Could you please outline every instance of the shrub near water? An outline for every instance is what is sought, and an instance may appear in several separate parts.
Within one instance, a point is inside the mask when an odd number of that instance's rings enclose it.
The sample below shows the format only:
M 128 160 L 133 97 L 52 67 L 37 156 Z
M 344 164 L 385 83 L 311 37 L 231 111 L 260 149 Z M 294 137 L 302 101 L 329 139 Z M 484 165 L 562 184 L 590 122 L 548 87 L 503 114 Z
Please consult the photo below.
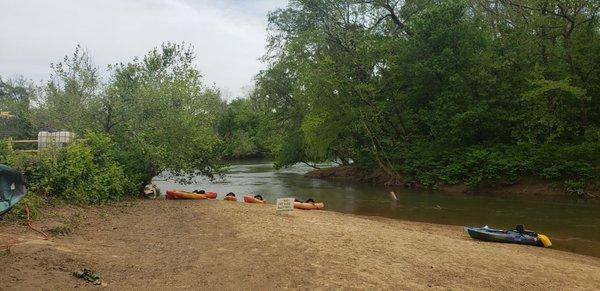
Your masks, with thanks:
M 530 175 L 551 181 L 565 181 L 565 187 L 568 192 L 575 192 L 582 189 L 589 182 L 596 181 L 600 176 L 600 141 L 592 141 L 570 146 L 546 144 L 537 146 L 526 144 L 515 146 L 476 147 L 452 149 L 442 146 L 436 148 L 426 144 L 422 144 L 403 148 L 398 151 L 405 159 L 400 171 L 406 174 L 409 179 L 432 187 L 439 181 L 451 184 L 463 182 L 471 186 L 477 186 L 483 183 L 493 185 L 514 183 L 519 176 Z
M 96 134 L 88 133 L 85 141 L 78 141 L 65 148 L 53 148 L 42 150 L 37 157 L 26 155 L 17 155 L 14 166 L 25 174 L 30 193 L 48 197 L 55 197 L 68 203 L 93 204 L 116 200 L 120 198 L 126 193 L 132 193 L 136 186 L 127 176 L 115 157 L 115 148 L 108 137 Z

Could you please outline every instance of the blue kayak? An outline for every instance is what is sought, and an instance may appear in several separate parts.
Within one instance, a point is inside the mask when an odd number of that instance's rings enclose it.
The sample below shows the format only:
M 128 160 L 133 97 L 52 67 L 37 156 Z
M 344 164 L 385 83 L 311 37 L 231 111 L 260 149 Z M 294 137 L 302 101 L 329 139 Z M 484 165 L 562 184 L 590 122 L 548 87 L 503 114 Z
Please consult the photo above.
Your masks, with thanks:
M 529 230 L 524 230 L 522 226 L 517 226 L 516 230 L 503 230 L 490 228 L 487 226 L 482 227 L 464 227 L 465 230 L 471 238 L 484 241 L 523 244 L 528 245 L 549 247 L 551 244 L 550 240 L 545 236 Z
M 23 198 L 26 194 L 26 190 L 23 178 L 21 174 L 15 170 L 5 165 L 0 164 L 0 215 L 2 215 L 8 211 Z

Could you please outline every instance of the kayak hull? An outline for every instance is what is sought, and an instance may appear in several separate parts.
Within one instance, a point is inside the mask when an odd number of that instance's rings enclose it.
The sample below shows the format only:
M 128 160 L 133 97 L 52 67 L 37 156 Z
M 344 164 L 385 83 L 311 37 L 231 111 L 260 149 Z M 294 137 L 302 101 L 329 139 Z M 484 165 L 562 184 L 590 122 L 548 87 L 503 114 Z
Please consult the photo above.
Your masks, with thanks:
M 324 208 L 325 207 L 324 203 L 308 203 L 298 202 L 294 202 L 294 208 L 304 210 L 320 210 Z
M 168 190 L 166 193 L 166 199 L 196 199 L 200 200 L 205 199 L 216 199 L 218 193 L 214 192 L 208 192 L 204 194 L 200 194 L 191 192 L 176 190 Z
M 9 211 L 10 209 L 24 198 L 27 192 L 25 185 L 24 180 L 21 174 L 17 171 L 7 166 L 0 164 L 0 216 Z
M 237 201 L 237 197 L 230 196 L 226 196 L 223 200 L 228 201 Z
M 522 233 L 516 231 L 510 230 L 501 230 L 484 227 L 480 228 L 472 227 L 465 227 L 465 229 L 471 238 L 484 241 L 507 243 L 512 243 L 528 245 L 537 246 L 541 246 L 541 243 L 538 238 L 537 234 L 529 231 Z
M 244 201 L 244 202 L 248 203 L 265 204 L 266 202 L 266 201 L 254 198 L 254 197 L 250 195 L 246 195 L 243 197 Z

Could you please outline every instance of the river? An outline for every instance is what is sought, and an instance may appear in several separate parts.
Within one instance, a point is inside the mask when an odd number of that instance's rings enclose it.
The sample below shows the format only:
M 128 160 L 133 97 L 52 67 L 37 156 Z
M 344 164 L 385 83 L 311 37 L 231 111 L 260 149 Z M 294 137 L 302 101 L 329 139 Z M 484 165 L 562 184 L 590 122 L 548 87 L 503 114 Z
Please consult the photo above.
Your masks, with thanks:
M 240 201 L 243 194 L 261 194 L 268 202 L 274 202 L 277 198 L 294 197 L 303 200 L 310 198 L 325 202 L 327 210 L 361 215 L 378 216 L 406 220 L 451 225 L 489 226 L 499 228 L 511 228 L 518 224 L 523 224 L 529 229 L 548 235 L 554 244 L 553 248 L 572 252 L 600 257 L 600 203 L 596 201 L 577 200 L 564 197 L 501 196 L 487 195 L 483 193 L 472 195 L 414 191 L 404 188 L 390 188 L 367 184 L 304 178 L 303 174 L 311 170 L 308 166 L 298 165 L 285 169 L 275 170 L 272 163 L 261 161 L 245 161 L 232 164 L 224 180 L 212 182 L 204 178 L 198 177 L 190 184 L 180 184 L 164 175 L 155 178 L 155 182 L 162 190 L 175 189 L 189 190 L 200 189 L 218 192 L 220 200 L 227 192 L 235 192 Z M 388 195 L 389 191 L 395 191 L 399 201 L 391 201 Z

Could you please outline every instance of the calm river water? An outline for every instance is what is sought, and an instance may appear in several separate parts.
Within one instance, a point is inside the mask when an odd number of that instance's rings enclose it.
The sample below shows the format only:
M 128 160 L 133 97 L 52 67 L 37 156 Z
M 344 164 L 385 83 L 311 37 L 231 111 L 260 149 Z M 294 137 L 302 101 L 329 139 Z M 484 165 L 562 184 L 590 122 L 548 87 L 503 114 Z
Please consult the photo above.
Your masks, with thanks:
M 341 181 L 330 181 L 304 178 L 303 174 L 311 170 L 308 166 L 298 165 L 286 169 L 274 170 L 272 163 L 261 161 L 232 163 L 224 180 L 212 182 L 202 178 L 195 179 L 192 184 L 184 185 L 160 176 L 155 179 L 155 183 L 164 191 L 170 189 L 194 190 L 199 189 L 218 192 L 220 200 L 227 192 L 235 192 L 239 200 L 245 194 L 261 194 L 267 201 L 274 202 L 277 198 L 294 197 L 303 200 L 310 198 L 325 202 L 327 210 L 353 214 L 379 216 L 398 219 L 441 224 L 481 226 L 486 225 L 498 228 L 511 228 L 518 224 L 523 224 L 529 229 L 548 235 L 554 244 L 553 248 L 600 257 L 600 202 L 554 197 L 500 197 L 483 194 L 471 195 L 412 191 L 405 188 L 387 188 L 379 186 Z M 400 200 L 396 202 L 389 201 L 388 192 L 394 190 Z

